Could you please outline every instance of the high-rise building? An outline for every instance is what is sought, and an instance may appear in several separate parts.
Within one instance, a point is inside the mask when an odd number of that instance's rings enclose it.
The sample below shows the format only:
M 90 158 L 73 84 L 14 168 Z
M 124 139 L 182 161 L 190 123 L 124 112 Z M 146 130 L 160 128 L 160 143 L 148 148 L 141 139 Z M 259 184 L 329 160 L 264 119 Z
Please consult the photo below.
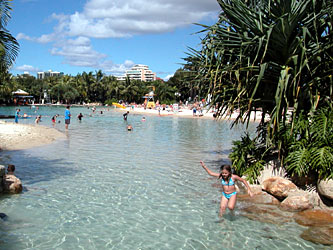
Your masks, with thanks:
M 125 75 L 117 77 L 118 80 L 126 80 L 127 76 L 129 79 L 145 81 L 147 82 L 156 80 L 156 73 L 152 72 L 147 65 L 137 64 L 130 69 L 131 70 L 126 70 L 126 71 Z
M 37 79 L 42 79 L 54 76 L 62 76 L 65 74 L 62 72 L 60 72 L 49 70 L 45 72 L 37 72 Z

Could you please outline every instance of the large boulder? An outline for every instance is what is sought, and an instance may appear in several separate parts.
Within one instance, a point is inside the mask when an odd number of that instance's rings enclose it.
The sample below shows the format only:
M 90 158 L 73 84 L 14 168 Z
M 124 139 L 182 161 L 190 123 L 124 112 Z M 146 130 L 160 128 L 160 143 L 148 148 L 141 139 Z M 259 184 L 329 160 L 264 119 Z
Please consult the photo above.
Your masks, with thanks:
M 325 180 L 327 181 L 322 180 L 320 181 L 319 181 L 317 185 L 318 189 L 318 193 L 323 196 L 330 200 L 333 200 L 333 180 Z
M 5 175 L 4 182 L 4 192 L 16 194 L 22 192 L 22 184 L 20 180 L 16 176 L 12 175 Z
M 265 180 L 262 184 L 262 189 L 267 192 L 269 193 L 278 199 L 281 200 L 285 199 L 288 195 L 288 193 L 292 192 L 297 190 L 297 186 L 290 181 L 281 177 L 275 176 L 277 177 L 272 177 Z

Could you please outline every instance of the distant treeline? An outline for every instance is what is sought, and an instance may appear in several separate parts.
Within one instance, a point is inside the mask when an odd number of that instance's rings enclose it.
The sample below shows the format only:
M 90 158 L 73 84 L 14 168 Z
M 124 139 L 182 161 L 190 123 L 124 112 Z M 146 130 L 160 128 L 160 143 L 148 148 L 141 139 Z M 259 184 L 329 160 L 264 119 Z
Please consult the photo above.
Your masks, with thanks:
M 200 92 L 193 79 L 193 73 L 184 69 L 179 69 L 168 81 L 158 80 L 150 82 L 145 82 L 138 80 L 127 79 L 124 81 L 117 80 L 116 77 L 104 74 L 101 70 L 93 72 L 78 74 L 76 76 L 66 75 L 55 77 L 50 77 L 43 79 L 38 79 L 34 76 L 20 75 L 14 76 L 9 73 L 2 73 L 0 84 L 0 104 L 13 104 L 13 92 L 20 88 L 30 94 L 36 103 L 41 103 L 44 98 L 44 103 L 82 103 L 97 102 L 107 104 L 121 100 L 128 102 L 144 103 L 143 97 L 155 88 L 154 99 L 162 103 L 169 104 L 178 101 L 194 100 L 199 97 Z

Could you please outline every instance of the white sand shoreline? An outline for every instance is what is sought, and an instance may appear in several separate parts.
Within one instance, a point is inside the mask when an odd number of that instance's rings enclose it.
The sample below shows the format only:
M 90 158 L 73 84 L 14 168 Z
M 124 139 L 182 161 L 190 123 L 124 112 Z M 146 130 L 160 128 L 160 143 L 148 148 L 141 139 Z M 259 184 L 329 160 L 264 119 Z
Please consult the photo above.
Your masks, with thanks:
M 0 121 L 0 149 L 8 151 L 11 150 L 20 150 L 27 149 L 40 146 L 51 143 L 57 139 L 65 138 L 65 134 L 53 128 L 48 127 L 40 125 L 23 124 L 19 124 L 8 122 L 4 122 Z
M 159 111 L 155 109 L 147 109 L 135 107 L 134 109 L 128 107 L 125 109 L 117 108 L 113 109 L 118 112 L 124 112 L 128 111 L 133 114 L 151 115 L 162 116 L 180 117 L 184 117 L 198 119 L 215 119 L 213 116 L 214 112 L 209 111 L 205 110 L 202 113 L 202 115 L 199 115 L 197 111 L 196 116 L 193 116 L 193 110 L 189 109 L 179 109 L 181 110 L 175 112 L 170 110 L 161 110 L 159 115 Z M 262 114 L 259 110 L 258 112 L 252 112 L 251 115 L 251 121 L 255 121 L 259 122 L 262 118 Z M 220 120 L 233 120 L 237 118 L 238 114 L 239 113 L 235 112 L 234 113 L 230 115 L 226 115 L 222 117 L 220 117 L 216 120 L 222 119 Z

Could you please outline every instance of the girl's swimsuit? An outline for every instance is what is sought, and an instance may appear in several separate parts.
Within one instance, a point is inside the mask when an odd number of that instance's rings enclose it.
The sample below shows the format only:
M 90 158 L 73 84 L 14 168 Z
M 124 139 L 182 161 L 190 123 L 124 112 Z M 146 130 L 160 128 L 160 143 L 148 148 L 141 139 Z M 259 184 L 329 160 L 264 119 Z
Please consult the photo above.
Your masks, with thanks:
M 223 186 L 230 186 L 235 185 L 235 184 L 231 177 L 230 178 L 228 183 L 225 182 L 223 178 L 222 179 L 221 183 L 222 183 Z M 235 191 L 229 194 L 224 193 L 226 192 L 222 192 L 223 196 L 227 198 L 228 199 L 230 199 L 232 196 L 237 194 L 237 192 Z

